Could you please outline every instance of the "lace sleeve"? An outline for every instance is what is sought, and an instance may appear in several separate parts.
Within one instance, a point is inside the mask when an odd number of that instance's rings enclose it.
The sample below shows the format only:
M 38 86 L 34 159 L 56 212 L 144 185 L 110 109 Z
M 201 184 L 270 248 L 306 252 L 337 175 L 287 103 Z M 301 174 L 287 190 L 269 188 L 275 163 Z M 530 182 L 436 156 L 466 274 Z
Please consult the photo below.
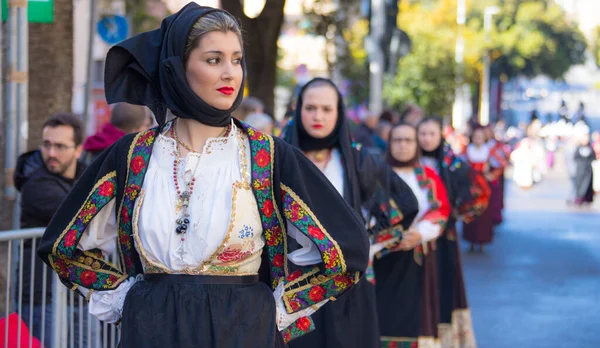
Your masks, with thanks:
M 79 289 L 86 298 L 89 298 L 89 313 L 95 316 L 100 320 L 109 323 L 115 323 L 121 319 L 124 302 L 127 294 L 131 288 L 136 282 L 135 278 L 131 277 L 118 286 L 117 289 L 105 291 L 93 291 L 80 287 Z

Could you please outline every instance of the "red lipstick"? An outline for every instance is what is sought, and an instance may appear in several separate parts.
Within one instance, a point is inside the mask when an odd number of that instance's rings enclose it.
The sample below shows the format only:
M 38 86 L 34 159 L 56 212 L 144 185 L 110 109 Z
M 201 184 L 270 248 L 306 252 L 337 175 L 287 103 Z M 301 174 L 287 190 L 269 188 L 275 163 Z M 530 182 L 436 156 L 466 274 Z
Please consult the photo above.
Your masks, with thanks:
M 323 125 L 319 124 L 314 124 L 316 125 L 312 125 L 312 128 L 316 129 L 320 129 L 323 128 Z
M 234 88 L 230 86 L 226 86 L 218 89 L 217 90 L 223 94 L 228 95 L 229 95 L 233 94 L 234 90 Z

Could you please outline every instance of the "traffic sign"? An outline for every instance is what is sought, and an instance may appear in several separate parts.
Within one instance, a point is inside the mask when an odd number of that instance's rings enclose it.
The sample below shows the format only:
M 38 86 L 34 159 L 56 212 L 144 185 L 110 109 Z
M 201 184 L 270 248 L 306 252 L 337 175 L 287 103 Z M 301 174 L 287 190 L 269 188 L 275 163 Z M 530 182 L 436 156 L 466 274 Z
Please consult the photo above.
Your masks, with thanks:
M 54 20 L 54 0 L 28 0 L 28 21 L 31 23 L 52 23 Z M 2 21 L 6 21 L 8 18 L 8 0 L 2 0 L 1 4 L 2 8 Z
M 115 44 L 127 38 L 129 30 L 129 25 L 127 20 L 125 17 L 117 15 L 106 15 L 100 20 L 97 25 L 97 31 L 100 37 L 107 43 L 111 45 Z

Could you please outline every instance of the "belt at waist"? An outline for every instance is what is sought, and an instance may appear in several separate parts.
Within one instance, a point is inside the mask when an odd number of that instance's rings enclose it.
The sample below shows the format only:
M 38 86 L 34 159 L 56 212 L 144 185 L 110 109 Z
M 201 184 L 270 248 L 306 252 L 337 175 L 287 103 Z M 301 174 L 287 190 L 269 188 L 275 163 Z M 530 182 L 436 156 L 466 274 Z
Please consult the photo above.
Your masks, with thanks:
M 227 276 L 201 275 L 176 274 L 156 273 L 151 274 L 144 274 L 143 277 L 144 281 L 157 282 L 180 283 L 212 284 L 253 284 L 259 282 L 259 275 Z

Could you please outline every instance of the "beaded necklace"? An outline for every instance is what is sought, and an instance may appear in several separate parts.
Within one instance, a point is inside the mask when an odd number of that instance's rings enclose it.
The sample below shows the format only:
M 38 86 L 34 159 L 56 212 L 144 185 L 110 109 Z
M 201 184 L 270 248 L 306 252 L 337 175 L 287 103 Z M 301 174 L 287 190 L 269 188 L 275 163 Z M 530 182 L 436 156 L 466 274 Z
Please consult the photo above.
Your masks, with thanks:
M 178 174 L 181 162 L 181 156 L 180 145 L 182 146 L 191 152 L 195 152 L 190 146 L 180 141 L 176 131 L 177 121 L 175 121 L 171 129 L 172 136 L 176 141 L 176 156 L 173 165 L 173 177 L 176 189 L 177 198 L 176 207 L 176 211 L 178 215 L 175 232 L 181 236 L 182 247 L 179 252 L 182 259 L 186 252 L 184 247 L 185 237 L 189 227 L 190 221 L 189 207 L 190 199 L 193 193 L 195 182 L 196 181 L 195 176 L 200 162 L 199 158 L 192 173 L 191 179 L 187 182 L 185 182 L 185 173 L 182 174 L 183 184 L 184 189 L 182 192 L 179 181 Z M 218 137 L 228 136 L 230 127 L 226 127 Z

